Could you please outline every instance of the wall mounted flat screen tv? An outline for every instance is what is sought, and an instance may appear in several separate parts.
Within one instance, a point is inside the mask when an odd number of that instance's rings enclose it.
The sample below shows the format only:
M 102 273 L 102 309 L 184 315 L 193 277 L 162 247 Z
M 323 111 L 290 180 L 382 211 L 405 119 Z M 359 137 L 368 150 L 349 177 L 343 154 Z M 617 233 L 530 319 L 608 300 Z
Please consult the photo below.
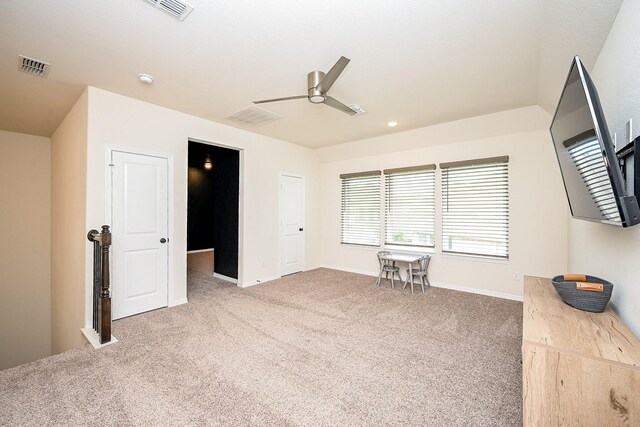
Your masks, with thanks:
M 621 171 L 595 86 L 577 55 L 573 62 L 562 93 L 550 130 L 561 171 L 572 215 L 575 218 L 625 227 L 637 224 L 640 220 L 640 213 L 635 195 L 627 193 Z

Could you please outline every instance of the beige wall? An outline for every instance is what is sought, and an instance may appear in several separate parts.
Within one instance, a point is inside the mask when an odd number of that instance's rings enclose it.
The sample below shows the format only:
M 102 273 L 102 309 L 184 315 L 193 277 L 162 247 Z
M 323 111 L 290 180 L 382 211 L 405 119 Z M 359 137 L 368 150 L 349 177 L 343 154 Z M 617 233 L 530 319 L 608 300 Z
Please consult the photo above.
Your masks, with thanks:
M 569 271 L 591 274 L 607 279 L 615 284 L 611 302 L 614 308 L 636 334 L 640 337 L 640 257 L 640 225 L 628 229 L 571 219 L 570 224 L 569 251 Z M 637 42 L 639 33 L 638 24 L 640 17 L 640 2 L 626 0 L 621 7 L 614 24 L 591 74 L 599 93 L 611 133 L 617 133 L 618 141 L 624 142 L 627 138 L 626 123 L 632 117 L 634 125 L 633 137 L 638 137 L 640 126 L 640 46 Z
M 376 250 L 340 244 L 340 183 L 339 174 L 343 173 L 507 155 L 510 156 L 509 167 L 510 226 L 509 237 L 509 261 L 490 260 L 441 254 L 440 211 L 440 170 L 437 171 L 436 214 L 437 248 L 430 267 L 431 281 L 434 285 L 514 298 L 522 297 L 522 280 L 514 280 L 514 274 L 550 276 L 565 271 L 567 266 L 567 221 L 566 205 L 561 178 L 547 127 L 550 117 L 538 107 L 529 107 L 410 131 L 326 148 L 319 150 L 320 157 L 326 161 L 322 168 L 322 190 L 321 215 L 323 219 L 323 264 L 329 267 L 373 274 L 377 273 Z
M 51 355 L 50 302 L 50 167 L 50 138 L 0 131 L 0 370 Z
M 51 247 L 52 251 L 51 286 L 51 347 L 54 354 L 82 345 L 85 341 L 80 330 L 84 325 L 84 297 L 85 247 L 90 246 L 86 238 L 86 181 L 87 159 L 86 151 L 87 135 L 87 92 L 85 91 L 60 125 L 51 138 Z
M 114 146 L 170 154 L 173 158 L 173 175 L 171 182 L 173 189 L 173 218 L 170 222 L 170 279 L 173 289 L 169 296 L 169 305 L 186 302 L 186 242 L 187 144 L 189 139 L 242 148 L 241 161 L 244 172 L 242 179 L 241 202 L 245 210 L 240 222 L 244 224 L 244 234 L 240 236 L 240 244 L 243 254 L 240 260 L 241 283 L 247 285 L 279 276 L 279 173 L 284 172 L 302 175 L 306 177 L 306 258 L 308 267 L 320 265 L 320 227 L 318 203 L 319 199 L 319 161 L 314 150 L 255 134 L 116 94 L 89 87 L 88 165 L 105 165 L 105 147 Z M 100 166 L 88 170 L 87 224 L 97 226 L 105 223 L 105 172 Z M 86 263 L 85 284 L 91 285 L 91 266 Z M 85 312 L 85 322 L 90 321 L 90 311 Z M 90 307 L 88 297 L 85 306 Z M 87 256 L 91 252 L 87 246 Z

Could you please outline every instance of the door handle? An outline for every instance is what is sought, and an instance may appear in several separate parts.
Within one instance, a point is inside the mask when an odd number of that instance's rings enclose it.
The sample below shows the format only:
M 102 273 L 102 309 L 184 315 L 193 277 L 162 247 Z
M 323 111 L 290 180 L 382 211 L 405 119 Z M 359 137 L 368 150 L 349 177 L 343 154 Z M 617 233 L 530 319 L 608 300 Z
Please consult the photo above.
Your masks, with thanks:
M 166 238 L 161 238 L 160 241 L 160 243 L 164 244 L 165 243 L 168 241 Z
M 299 228 L 299 231 L 303 231 L 303 228 Z

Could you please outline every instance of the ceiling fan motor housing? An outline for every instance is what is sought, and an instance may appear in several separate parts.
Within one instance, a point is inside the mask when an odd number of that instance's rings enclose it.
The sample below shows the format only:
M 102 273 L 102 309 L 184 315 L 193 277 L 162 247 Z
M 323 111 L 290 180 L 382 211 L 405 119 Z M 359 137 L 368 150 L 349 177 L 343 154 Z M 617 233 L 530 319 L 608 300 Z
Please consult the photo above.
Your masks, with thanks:
M 316 89 L 321 80 L 325 77 L 325 73 L 321 71 L 313 71 L 308 74 L 308 98 L 310 102 L 315 103 L 320 103 L 324 102 L 325 98 L 324 93 Z
M 347 57 L 341 56 L 339 60 L 335 63 L 327 73 L 319 71 L 314 71 L 308 74 L 308 91 L 307 95 L 292 96 L 286 97 L 254 101 L 255 104 L 284 101 L 306 98 L 312 103 L 318 104 L 322 103 L 328 106 L 336 109 L 351 116 L 356 114 L 355 110 L 330 96 L 326 95 L 350 61 Z

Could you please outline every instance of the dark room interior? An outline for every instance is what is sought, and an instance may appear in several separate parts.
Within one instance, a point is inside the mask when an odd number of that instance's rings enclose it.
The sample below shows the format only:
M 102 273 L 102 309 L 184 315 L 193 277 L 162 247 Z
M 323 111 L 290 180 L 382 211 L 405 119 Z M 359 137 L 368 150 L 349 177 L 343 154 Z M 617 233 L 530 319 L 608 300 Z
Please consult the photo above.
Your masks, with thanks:
M 187 251 L 199 251 L 214 249 L 214 257 L 215 273 L 234 279 L 238 278 L 238 224 L 239 202 L 239 151 L 222 147 L 190 141 L 188 153 L 188 202 Z

